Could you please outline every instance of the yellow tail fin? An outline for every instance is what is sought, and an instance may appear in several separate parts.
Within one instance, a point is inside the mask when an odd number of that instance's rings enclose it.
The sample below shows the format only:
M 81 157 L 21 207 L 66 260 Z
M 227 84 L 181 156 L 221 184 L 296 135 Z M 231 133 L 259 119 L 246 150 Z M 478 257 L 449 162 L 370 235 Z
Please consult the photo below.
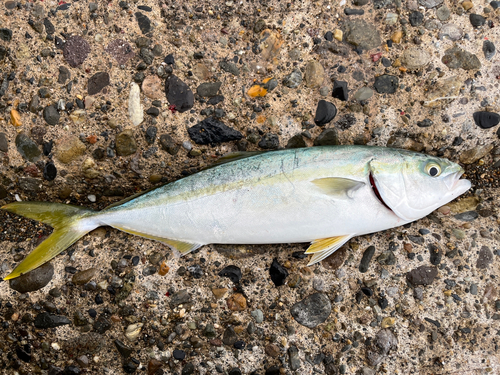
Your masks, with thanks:
M 49 261 L 58 254 L 66 249 L 87 233 L 99 226 L 97 222 L 90 217 L 96 212 L 85 208 L 57 203 L 35 202 L 15 202 L 1 207 L 3 210 L 45 223 L 53 227 L 54 229 L 53 233 L 30 253 L 4 280 L 13 279 L 34 269 Z

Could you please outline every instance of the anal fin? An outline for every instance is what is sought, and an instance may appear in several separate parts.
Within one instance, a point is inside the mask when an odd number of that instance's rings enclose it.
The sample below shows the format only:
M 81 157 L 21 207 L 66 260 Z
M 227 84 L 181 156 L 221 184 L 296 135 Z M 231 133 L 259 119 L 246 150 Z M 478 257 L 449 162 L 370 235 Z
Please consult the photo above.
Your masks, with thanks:
M 321 261 L 331 255 L 343 245 L 350 239 L 355 235 L 350 233 L 349 235 L 339 236 L 317 240 L 313 241 L 310 246 L 304 254 L 313 254 L 308 264 L 308 266 L 312 265 Z
M 135 235 L 157 241 L 161 242 L 167 245 L 172 249 L 178 251 L 181 255 L 185 255 L 195 250 L 204 245 L 204 244 L 200 243 L 196 243 L 172 239 L 153 235 L 136 231 L 124 227 L 112 226 L 115 228 L 127 233 Z

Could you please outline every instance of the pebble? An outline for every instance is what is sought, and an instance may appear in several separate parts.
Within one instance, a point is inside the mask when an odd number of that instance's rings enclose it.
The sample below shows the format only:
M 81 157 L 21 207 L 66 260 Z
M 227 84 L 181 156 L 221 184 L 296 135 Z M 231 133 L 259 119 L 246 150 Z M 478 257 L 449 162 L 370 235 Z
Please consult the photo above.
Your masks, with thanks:
M 298 148 L 307 147 L 307 146 L 303 137 L 302 134 L 296 134 L 288 140 L 286 147 L 287 148 Z
M 344 14 L 349 16 L 350 15 L 362 15 L 364 14 L 364 10 L 362 9 L 356 9 L 348 8 L 344 8 Z
M 60 116 L 58 111 L 55 105 L 47 105 L 43 110 L 43 117 L 46 123 L 50 125 L 57 125 L 59 122 Z
M 302 74 L 300 70 L 299 69 L 295 69 L 292 73 L 288 74 L 282 81 L 283 85 L 289 88 L 297 88 L 302 82 Z
M 43 329 L 59 327 L 59 326 L 71 324 L 71 321 L 67 317 L 53 314 L 47 312 L 43 312 L 38 314 L 35 318 L 34 322 L 34 326 L 39 329 Z
M 8 142 L 7 137 L 5 133 L 0 132 L 0 151 L 3 152 L 7 153 L 8 151 Z
M 332 307 L 329 299 L 324 293 L 315 293 L 308 296 L 299 302 L 295 303 L 290 310 L 292 317 L 300 324 L 309 328 L 314 328 L 325 321 L 330 315 Z
M 227 266 L 218 273 L 219 276 L 226 277 L 230 279 L 233 283 L 238 283 L 241 279 L 242 275 L 241 270 L 240 268 L 234 265 L 230 265 L 228 266 Z
M 486 20 L 483 16 L 476 14 L 470 14 L 469 17 L 470 23 L 474 26 L 472 27 L 478 28 L 484 25 L 486 21 Z
M 128 102 L 128 111 L 130 120 L 133 125 L 136 126 L 142 123 L 144 119 L 143 107 L 141 103 L 140 96 L 140 90 L 139 85 L 134 82 L 130 83 L 130 90 Z
M 448 68 L 453 69 L 475 70 L 479 70 L 481 68 L 481 64 L 477 56 L 458 47 L 454 47 L 446 50 L 444 55 L 441 60 Z
M 463 35 L 463 32 L 461 28 L 454 24 L 450 23 L 444 25 L 443 26 L 440 30 L 439 34 L 439 38 L 442 39 L 447 38 L 453 41 L 457 41 L 461 39 Z
M 9 280 L 9 287 L 14 290 L 20 293 L 26 293 L 35 291 L 40 289 L 44 287 L 52 280 L 54 272 L 54 266 L 49 262 L 33 270 L 14 279 Z
M 426 95 L 426 99 L 427 99 L 424 103 L 425 106 L 433 108 L 439 107 L 447 102 L 448 98 L 454 98 L 459 95 L 462 84 L 462 80 L 457 76 L 453 76 L 442 80 L 438 80 L 429 90 Z
M 449 8 L 445 5 L 443 5 L 436 10 L 436 14 L 437 18 L 441 21 L 445 21 L 448 20 L 451 14 L 451 12 Z
M 401 60 L 402 63 L 407 69 L 414 70 L 420 69 L 428 65 L 431 60 L 430 54 L 425 50 L 421 48 L 407 48 L 403 53 Z
M 97 268 L 89 268 L 89 269 L 75 273 L 72 278 L 72 280 L 73 284 L 78 285 L 82 285 L 87 283 L 94 277 L 97 272 Z
M 420 266 L 406 273 L 406 280 L 414 286 L 423 285 L 431 285 L 437 275 L 437 268 L 428 266 Z
M 226 302 L 229 309 L 229 310 L 234 311 L 244 311 L 247 307 L 247 303 L 246 299 L 243 295 L 239 293 L 236 293 L 229 297 Z
M 163 150 L 167 152 L 172 155 L 176 155 L 179 151 L 180 147 L 169 134 L 164 134 L 160 136 L 160 144 Z
M 240 75 L 240 71 L 238 67 L 235 63 L 228 61 L 227 61 L 224 60 L 219 63 L 220 68 L 225 71 L 234 75 L 234 76 L 238 76 Z
M 172 308 L 182 304 L 190 303 L 191 301 L 191 297 L 187 290 L 185 289 L 180 291 L 173 294 L 170 298 L 170 305 Z
M 279 263 L 278 262 L 276 258 L 274 258 L 269 270 L 270 277 L 276 287 L 284 285 L 286 277 L 288 277 L 288 272 L 286 268 L 285 268 Z
M 75 35 L 68 38 L 63 48 L 63 55 L 66 61 L 70 66 L 74 68 L 80 65 L 85 61 L 87 57 L 90 52 L 90 47 L 87 41 L 78 35 Z
M 264 319 L 264 317 L 263 313 L 260 309 L 256 309 L 251 312 L 252 317 L 255 319 L 256 323 L 262 323 Z
M 231 346 L 235 345 L 234 344 L 238 339 L 238 337 L 233 327 L 231 326 L 230 326 L 226 328 L 223 334 L 222 341 L 225 345 Z
M 371 366 L 377 366 L 384 358 L 391 351 L 397 349 L 398 341 L 392 331 L 386 328 L 387 329 L 382 329 L 378 332 L 373 341 L 371 346 L 367 348 L 367 351 L 366 355 L 368 362 Z
M 89 78 L 87 85 L 88 95 L 94 95 L 100 93 L 104 88 L 110 84 L 110 80 L 109 73 L 105 72 L 98 72 Z
M 111 55 L 120 65 L 126 65 L 127 61 L 134 57 L 135 55 L 132 48 L 128 42 L 124 40 L 120 39 L 115 39 L 109 43 L 105 49 L 105 51 Z
M 132 354 L 133 350 L 125 345 L 123 342 L 117 339 L 113 341 L 118 351 L 123 358 L 127 358 Z
M 149 98 L 154 99 L 161 99 L 163 94 L 162 91 L 162 82 L 160 78 L 156 75 L 148 75 L 142 82 L 142 88 L 143 94 Z
M 188 129 L 188 133 L 191 139 L 197 144 L 204 145 L 211 144 L 215 144 L 232 141 L 239 140 L 244 137 L 240 132 L 228 126 L 212 117 L 209 117 Z
M 143 326 L 143 323 L 134 323 L 136 324 L 132 324 L 128 325 L 126 329 L 124 334 L 127 339 L 131 342 L 135 342 L 139 336 Z
M 301 361 L 299 357 L 299 352 L 298 348 L 294 345 L 290 345 L 288 349 L 289 363 L 290 369 L 293 371 L 297 371 L 301 366 Z
M 152 29 L 151 22 L 149 18 L 147 16 L 140 12 L 135 12 L 135 17 L 137 21 L 142 34 L 148 34 Z
M 212 98 L 218 95 L 222 82 L 218 81 L 219 82 L 205 82 L 200 84 L 197 88 L 197 94 L 202 97 Z
M 384 74 L 375 78 L 374 87 L 377 92 L 381 94 L 385 93 L 392 94 L 396 92 L 399 86 L 399 81 L 398 77 L 391 75 Z
M 363 101 L 367 100 L 373 96 L 373 91 L 371 88 L 367 87 L 363 87 L 359 89 L 358 89 L 354 95 L 354 99 L 356 99 L 359 103 L 359 101 Z
M 337 113 L 337 108 L 333 103 L 323 100 L 319 100 L 316 111 L 314 120 L 316 125 L 320 126 L 324 126 L 331 122 L 335 117 Z
M 332 92 L 332 97 L 336 98 L 342 101 L 347 101 L 348 99 L 348 83 L 345 81 L 341 81 L 335 80 Z
M 21 115 L 20 114 L 17 110 L 13 109 L 12 109 L 10 113 L 10 117 L 11 123 L 12 125 L 18 127 L 22 125 Z
M 361 273 L 365 273 L 368 271 L 369 265 L 373 256 L 375 252 L 375 247 L 373 246 L 369 246 L 364 252 L 358 268 Z
M 488 40 L 484 40 L 482 49 L 485 59 L 489 61 L 493 58 L 496 52 L 496 48 L 494 43 L 492 41 Z
M 496 113 L 492 112 L 482 111 L 478 111 L 473 114 L 473 118 L 476 125 L 483 129 L 488 129 L 498 125 L 500 122 L 500 115 Z
M 335 128 L 328 128 L 324 130 L 323 130 L 314 141 L 314 145 L 317 146 L 335 145 L 339 145 L 340 144 L 337 131 Z
M 476 268 L 481 269 L 487 269 L 489 266 L 493 261 L 493 254 L 490 249 L 486 246 L 482 246 L 479 252 L 479 254 L 476 263 Z
M 56 81 L 60 84 L 65 84 L 70 78 L 71 80 L 71 72 L 64 66 L 59 66 L 59 70 L 58 81 Z
M 193 107 L 194 103 L 194 97 L 193 93 L 187 85 L 181 80 L 176 76 L 172 74 L 166 79 L 165 86 L 165 93 L 168 101 L 175 111 L 182 113 L 189 110 Z
M 16 137 L 15 142 L 17 150 L 22 157 L 28 161 L 33 163 L 40 160 L 42 154 L 37 145 L 26 133 L 20 132 Z
M 81 355 L 90 355 L 98 353 L 105 347 L 106 341 L 103 336 L 99 334 L 94 332 L 89 332 L 91 333 L 80 334 L 73 338 L 71 338 L 64 342 L 63 348 L 65 353 L 73 358 L 77 357 Z
M 430 9 L 434 8 L 439 5 L 440 5 L 445 1 L 443 0 L 418 0 L 418 3 L 428 9 Z
M 270 133 L 266 133 L 261 139 L 258 144 L 259 147 L 264 149 L 268 149 L 270 150 L 279 148 L 279 138 L 276 134 Z
M 186 355 L 185 351 L 177 349 L 174 349 L 172 355 L 174 359 L 179 360 L 184 360 L 186 356 Z
M 116 151 L 118 156 L 128 156 L 134 154 L 137 150 L 137 146 L 136 141 L 134 137 L 133 131 L 131 129 L 127 129 L 117 135 L 115 143 Z
M 368 23 L 360 19 L 351 21 L 347 21 L 345 25 L 345 39 L 347 42 L 364 50 L 370 50 L 380 46 L 382 42 L 378 28 L 374 25 Z
M 320 62 L 314 60 L 309 62 L 306 66 L 304 77 L 305 83 L 307 87 L 312 88 L 316 88 L 321 86 L 323 82 L 325 76 L 325 72 L 323 67 Z
M 487 155 L 493 150 L 494 146 L 493 144 L 488 144 L 490 145 L 481 146 L 477 146 L 473 148 L 461 153 L 459 158 L 461 163 L 469 165 L 470 164 L 472 164 Z
M 415 27 L 420 26 L 423 22 L 424 16 L 421 12 L 415 11 L 413 11 L 409 16 L 409 21 L 411 25 L 411 26 Z

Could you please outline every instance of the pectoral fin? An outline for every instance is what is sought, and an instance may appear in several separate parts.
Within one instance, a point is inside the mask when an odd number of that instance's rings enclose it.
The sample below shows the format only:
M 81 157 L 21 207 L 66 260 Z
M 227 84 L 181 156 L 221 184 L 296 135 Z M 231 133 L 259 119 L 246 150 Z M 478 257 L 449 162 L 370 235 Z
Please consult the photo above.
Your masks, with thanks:
M 310 246 L 304 254 L 313 254 L 308 265 L 312 265 L 326 258 L 332 254 L 354 236 L 354 234 L 348 234 L 350 235 L 339 236 L 317 240 L 313 241 Z
M 333 196 L 347 196 L 351 198 L 354 192 L 366 184 L 362 182 L 349 179 L 336 177 L 328 177 L 326 178 L 322 178 L 311 181 L 314 185 L 320 189 L 324 193 Z
M 199 243 L 195 243 L 161 237 L 145 233 L 134 231 L 123 227 L 113 226 L 113 227 L 122 231 L 128 233 L 146 238 L 164 243 L 174 250 L 178 251 L 181 255 L 185 255 L 195 250 L 204 245 L 205 244 Z

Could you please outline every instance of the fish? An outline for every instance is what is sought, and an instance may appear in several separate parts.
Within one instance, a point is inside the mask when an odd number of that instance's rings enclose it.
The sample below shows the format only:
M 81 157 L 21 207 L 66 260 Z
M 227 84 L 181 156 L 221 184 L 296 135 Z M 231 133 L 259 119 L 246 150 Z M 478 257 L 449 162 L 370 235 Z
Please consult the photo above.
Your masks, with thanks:
M 28 272 L 47 262 L 91 231 L 102 226 L 109 226 L 124 232 L 162 242 L 183 256 L 207 244 L 246 244 L 311 243 L 305 253 L 312 254 L 308 265 L 317 263 L 329 256 L 352 238 L 397 227 L 420 219 L 469 190 L 472 182 L 461 178 L 464 171 L 461 166 L 446 159 L 400 149 L 356 145 L 352 146 L 324 146 L 261 152 L 234 153 L 220 159 L 218 164 L 181 179 L 125 199 L 100 211 L 72 205 L 43 202 L 12 202 L 0 209 L 46 223 L 54 228 L 52 234 L 34 249 L 4 280 L 12 279 Z

